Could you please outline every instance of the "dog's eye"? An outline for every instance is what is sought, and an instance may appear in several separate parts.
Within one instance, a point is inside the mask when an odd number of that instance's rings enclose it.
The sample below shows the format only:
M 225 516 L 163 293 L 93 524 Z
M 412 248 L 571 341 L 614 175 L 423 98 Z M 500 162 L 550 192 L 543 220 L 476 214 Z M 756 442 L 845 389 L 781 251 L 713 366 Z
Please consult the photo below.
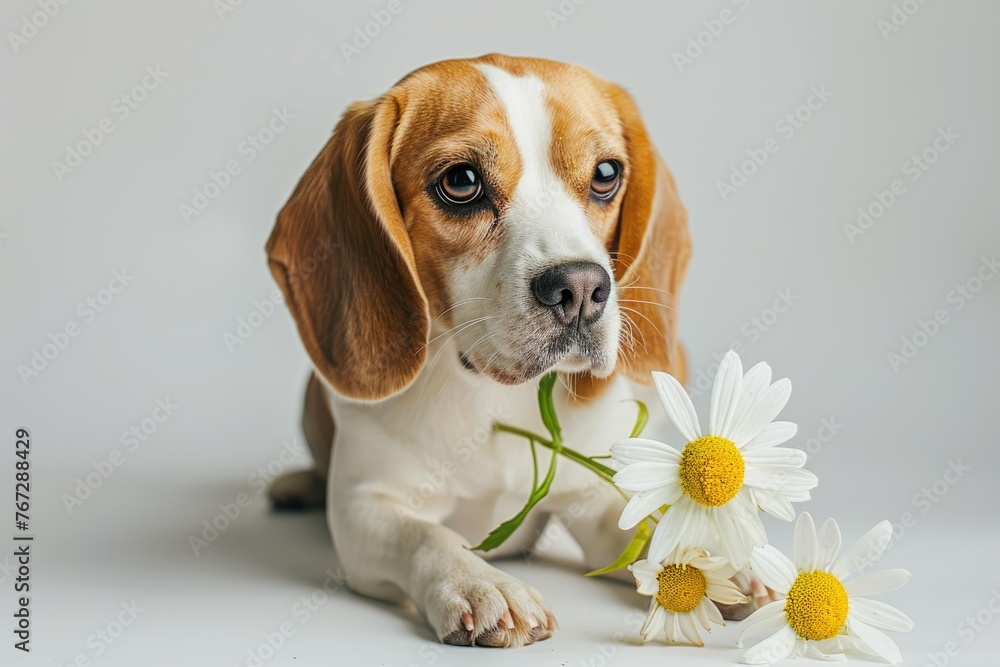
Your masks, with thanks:
M 614 195 L 618 188 L 620 181 L 621 167 L 616 161 L 602 161 L 596 166 L 591 183 L 591 190 L 596 197 L 603 200 L 609 199 Z
M 462 205 L 471 203 L 479 198 L 482 193 L 482 185 L 480 176 L 473 166 L 466 164 L 452 166 L 439 180 L 437 186 L 438 195 L 447 203 L 455 205 Z

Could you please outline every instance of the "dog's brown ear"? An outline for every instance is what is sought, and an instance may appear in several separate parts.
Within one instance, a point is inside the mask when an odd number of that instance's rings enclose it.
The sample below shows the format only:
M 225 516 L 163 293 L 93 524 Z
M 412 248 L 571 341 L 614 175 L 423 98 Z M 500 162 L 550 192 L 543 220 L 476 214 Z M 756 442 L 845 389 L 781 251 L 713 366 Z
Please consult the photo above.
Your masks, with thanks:
M 691 252 L 686 212 L 679 198 L 673 177 L 653 146 L 633 101 L 627 93 L 616 86 L 612 86 L 611 97 L 615 102 L 624 131 L 628 150 L 627 184 L 620 212 L 614 258 L 615 277 L 620 290 L 619 295 L 623 308 L 623 325 L 628 343 L 622 345 L 618 366 L 630 379 L 647 385 L 651 383 L 650 371 L 657 370 L 675 374 L 683 383 L 684 359 L 676 334 L 678 296 Z
M 345 113 L 325 147 L 310 166 L 279 215 L 266 247 L 270 268 L 284 295 L 308 354 L 320 375 L 342 396 L 359 400 L 378 400 L 400 392 L 410 384 L 423 365 L 429 325 L 428 306 L 415 269 L 413 253 L 395 195 L 390 170 L 390 150 L 400 108 L 391 96 L 376 101 L 353 104 Z

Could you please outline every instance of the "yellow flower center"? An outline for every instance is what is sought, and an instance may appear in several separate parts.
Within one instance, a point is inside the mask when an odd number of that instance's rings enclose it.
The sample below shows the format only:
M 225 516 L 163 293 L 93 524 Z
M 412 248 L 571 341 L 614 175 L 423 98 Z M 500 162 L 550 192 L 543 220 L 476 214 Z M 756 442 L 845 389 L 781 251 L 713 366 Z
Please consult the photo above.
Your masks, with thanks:
M 843 585 L 836 577 L 829 573 L 820 571 L 799 574 L 788 592 L 785 605 L 785 615 L 789 625 L 799 637 L 809 640 L 823 640 L 831 638 L 839 634 L 846 624 L 849 605 L 848 596 Z
M 699 604 L 707 589 L 707 584 L 704 574 L 697 568 L 685 565 L 667 565 L 657 576 L 659 589 L 655 597 L 661 606 L 670 611 L 679 613 L 691 611 Z
M 704 506 L 715 507 L 724 505 L 734 498 L 743 485 L 745 470 L 744 459 L 733 442 L 725 438 L 710 435 L 701 437 L 687 444 L 682 454 L 679 469 L 683 491 L 694 500 Z

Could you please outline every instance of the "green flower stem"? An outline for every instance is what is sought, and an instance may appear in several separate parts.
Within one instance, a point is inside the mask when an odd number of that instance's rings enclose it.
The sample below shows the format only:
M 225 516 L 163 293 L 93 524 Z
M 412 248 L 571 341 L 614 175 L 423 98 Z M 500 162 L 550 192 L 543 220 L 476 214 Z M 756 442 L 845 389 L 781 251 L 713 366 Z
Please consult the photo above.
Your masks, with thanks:
M 614 470 L 596 461 L 594 457 L 590 457 L 564 445 L 558 445 L 530 431 L 498 422 L 493 425 L 494 430 L 520 436 L 530 441 L 533 451 L 535 443 L 565 456 L 590 470 L 607 482 L 628 502 L 629 497 L 613 482 Z M 658 523 L 658 518 L 649 515 L 648 520 L 654 524 Z
M 551 450 L 556 451 L 586 467 L 607 481 L 613 483 L 614 470 L 573 449 L 563 445 L 558 446 L 553 442 L 527 430 L 501 423 L 494 423 L 494 430 L 509 433 L 520 436 Z

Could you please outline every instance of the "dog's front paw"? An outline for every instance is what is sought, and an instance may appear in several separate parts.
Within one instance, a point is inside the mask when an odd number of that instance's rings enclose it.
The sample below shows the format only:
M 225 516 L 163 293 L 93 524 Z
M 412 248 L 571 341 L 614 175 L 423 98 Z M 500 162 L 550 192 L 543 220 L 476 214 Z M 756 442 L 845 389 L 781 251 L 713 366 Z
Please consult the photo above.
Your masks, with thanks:
M 427 605 L 426 614 L 442 642 L 454 645 L 494 647 L 516 647 L 547 639 L 557 627 L 554 616 L 535 589 L 484 563 L 478 572 L 466 572 L 449 579 L 436 586 Z

